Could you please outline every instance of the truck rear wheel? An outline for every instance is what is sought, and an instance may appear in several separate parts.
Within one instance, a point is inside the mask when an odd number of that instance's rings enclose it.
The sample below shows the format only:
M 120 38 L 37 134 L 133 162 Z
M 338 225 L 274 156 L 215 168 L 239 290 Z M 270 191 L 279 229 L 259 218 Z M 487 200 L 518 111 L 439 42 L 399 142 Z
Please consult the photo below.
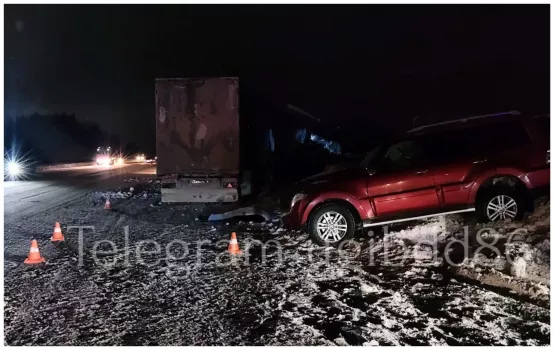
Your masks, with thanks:
M 355 220 L 350 210 L 339 204 L 332 204 L 324 205 L 316 210 L 310 217 L 310 220 L 308 226 L 310 236 L 317 244 L 323 246 L 327 245 L 329 246 L 338 247 L 341 242 L 351 239 L 355 230 Z

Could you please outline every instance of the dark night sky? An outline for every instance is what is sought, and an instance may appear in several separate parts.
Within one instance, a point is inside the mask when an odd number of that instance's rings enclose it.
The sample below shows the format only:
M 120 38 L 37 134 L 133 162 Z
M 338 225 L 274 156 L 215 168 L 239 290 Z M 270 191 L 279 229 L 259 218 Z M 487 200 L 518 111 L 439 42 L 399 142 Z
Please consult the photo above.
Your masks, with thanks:
M 154 77 L 240 76 L 241 86 L 277 103 L 293 103 L 321 117 L 345 125 L 391 127 L 410 125 L 413 116 L 422 115 L 493 112 L 514 109 L 549 111 L 550 19 L 549 5 L 430 5 L 280 6 L 164 5 L 5 5 L 5 115 L 37 112 L 75 112 L 79 118 L 97 121 L 104 130 L 119 133 L 125 141 L 132 140 L 145 146 L 154 144 Z

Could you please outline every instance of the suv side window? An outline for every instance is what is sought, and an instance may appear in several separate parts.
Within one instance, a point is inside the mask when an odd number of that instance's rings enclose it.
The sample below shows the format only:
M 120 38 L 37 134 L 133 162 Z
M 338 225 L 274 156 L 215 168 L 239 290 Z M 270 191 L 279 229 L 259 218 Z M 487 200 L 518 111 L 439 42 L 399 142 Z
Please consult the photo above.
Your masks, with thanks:
M 544 116 L 538 116 L 534 118 L 534 121 L 538 128 L 541 133 L 548 139 L 550 139 L 550 117 L 548 116 L 542 115 Z
M 475 126 L 461 129 L 457 129 L 425 135 L 422 136 L 423 143 L 428 155 L 432 161 L 435 161 L 473 157 L 481 155 L 495 153 L 523 146 L 530 142 L 529 136 L 521 123 L 517 121 L 507 121 Z
M 487 147 L 494 151 L 499 151 L 508 150 L 525 146 L 530 143 L 530 138 L 526 130 L 519 121 L 510 121 L 506 122 L 490 124 L 490 128 L 488 130 L 493 134 L 489 134 L 489 138 L 490 142 L 487 142 Z
M 383 160 L 382 165 L 385 169 L 394 170 L 399 170 L 409 168 L 418 164 L 424 155 L 423 149 L 416 139 L 408 139 L 394 144 L 387 148 L 383 155 Z

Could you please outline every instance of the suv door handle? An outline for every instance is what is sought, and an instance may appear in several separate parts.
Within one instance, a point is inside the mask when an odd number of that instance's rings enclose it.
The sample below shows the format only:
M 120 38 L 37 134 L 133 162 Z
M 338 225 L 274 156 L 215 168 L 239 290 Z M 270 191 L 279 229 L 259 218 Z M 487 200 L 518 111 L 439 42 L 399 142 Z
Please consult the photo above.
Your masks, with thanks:
M 479 159 L 481 160 L 477 160 L 473 161 L 473 164 L 477 164 L 486 163 L 487 161 L 487 159 Z
M 415 172 L 416 175 L 422 175 L 427 173 L 428 172 L 427 168 L 426 170 L 423 170 Z

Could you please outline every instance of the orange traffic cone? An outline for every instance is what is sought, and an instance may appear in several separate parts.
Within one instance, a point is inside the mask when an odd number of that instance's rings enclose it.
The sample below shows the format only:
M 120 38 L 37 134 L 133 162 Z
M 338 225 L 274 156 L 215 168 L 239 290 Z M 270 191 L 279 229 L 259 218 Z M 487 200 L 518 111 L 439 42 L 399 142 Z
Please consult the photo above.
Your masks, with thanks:
M 52 238 L 51 236 L 51 241 L 55 242 L 58 241 L 64 241 L 64 237 L 61 230 L 59 222 L 56 222 L 55 227 L 53 234 Z
M 36 239 L 32 239 L 31 246 L 29 254 L 27 259 L 25 259 L 24 263 L 27 264 L 36 264 L 45 262 L 45 259 L 41 257 Z
M 237 233 L 233 232 L 232 233 L 229 245 L 228 250 L 229 253 L 235 255 L 233 254 L 238 254 L 242 253 L 240 249 L 239 248 L 236 234 Z
M 109 210 L 111 209 L 111 204 L 109 198 L 109 196 L 106 200 L 105 204 L 104 209 Z

